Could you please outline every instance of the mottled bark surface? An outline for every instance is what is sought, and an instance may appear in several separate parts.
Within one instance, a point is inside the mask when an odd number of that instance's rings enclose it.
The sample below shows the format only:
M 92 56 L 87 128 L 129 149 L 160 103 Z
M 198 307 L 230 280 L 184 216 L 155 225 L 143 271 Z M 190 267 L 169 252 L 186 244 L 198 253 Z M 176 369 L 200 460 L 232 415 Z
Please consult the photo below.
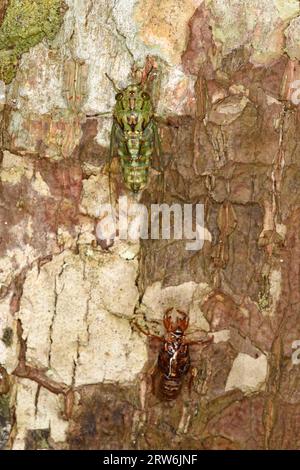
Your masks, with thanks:
M 299 84 L 300 74 L 300 8 L 297 0 L 163 0 L 131 0 L 47 1 L 48 15 L 41 14 L 39 0 L 24 1 L 17 32 L 11 30 L 10 18 L 15 2 L 0 1 L 0 102 L 1 116 L 0 227 L 0 449 L 300 449 L 300 369 L 294 343 L 300 340 L 299 306 L 300 302 L 300 132 Z M 129 84 L 131 67 L 144 67 L 147 55 L 154 58 L 159 68 L 153 91 L 164 158 L 164 181 L 153 170 L 148 186 L 137 199 L 149 206 L 153 202 L 205 204 L 205 242 L 202 250 L 186 251 L 186 240 L 144 240 L 137 242 L 116 239 L 109 249 L 95 237 L 100 205 L 110 201 L 107 164 L 114 89 L 104 73 L 108 73 L 120 87 Z M 140 334 L 134 326 L 135 321 L 151 331 L 162 332 L 161 322 L 164 309 L 173 306 L 189 312 L 191 331 L 199 329 L 213 336 L 213 342 L 204 349 L 193 345 L 191 354 L 195 377 L 189 390 L 187 377 L 179 398 L 166 404 L 153 396 L 149 372 L 157 357 L 159 345 Z M 126 193 L 115 161 L 112 167 L 112 200 Z M 138 200 L 128 194 L 130 204 Z

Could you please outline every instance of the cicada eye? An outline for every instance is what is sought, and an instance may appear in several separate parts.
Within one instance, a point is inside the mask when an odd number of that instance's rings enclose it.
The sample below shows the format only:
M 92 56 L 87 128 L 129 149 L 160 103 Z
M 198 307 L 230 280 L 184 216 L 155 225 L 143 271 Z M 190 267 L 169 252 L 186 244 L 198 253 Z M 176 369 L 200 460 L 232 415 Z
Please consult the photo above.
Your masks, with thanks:
M 141 95 L 144 100 L 149 100 L 150 98 L 149 94 L 147 92 L 143 92 L 142 95 Z
M 118 93 L 115 95 L 115 99 L 118 101 L 122 100 L 123 96 L 123 93 Z

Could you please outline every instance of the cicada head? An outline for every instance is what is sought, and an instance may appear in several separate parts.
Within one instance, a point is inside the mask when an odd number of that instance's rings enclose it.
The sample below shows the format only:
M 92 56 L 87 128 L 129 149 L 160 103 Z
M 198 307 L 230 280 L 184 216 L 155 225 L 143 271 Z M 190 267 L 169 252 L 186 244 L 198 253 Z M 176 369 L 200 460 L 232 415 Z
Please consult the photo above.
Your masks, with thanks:
M 173 317 L 173 307 L 172 307 L 165 312 L 163 322 L 167 332 L 171 332 L 175 334 L 177 336 L 181 336 L 185 333 L 184 332 L 188 327 L 189 323 L 189 319 L 186 313 L 180 310 L 176 310 L 176 316 L 174 320 Z
M 144 89 L 142 85 L 132 84 L 126 88 L 118 92 L 115 97 L 116 99 L 116 103 L 114 111 L 114 116 L 126 136 L 133 136 L 140 137 L 153 116 L 153 108 L 149 94 Z

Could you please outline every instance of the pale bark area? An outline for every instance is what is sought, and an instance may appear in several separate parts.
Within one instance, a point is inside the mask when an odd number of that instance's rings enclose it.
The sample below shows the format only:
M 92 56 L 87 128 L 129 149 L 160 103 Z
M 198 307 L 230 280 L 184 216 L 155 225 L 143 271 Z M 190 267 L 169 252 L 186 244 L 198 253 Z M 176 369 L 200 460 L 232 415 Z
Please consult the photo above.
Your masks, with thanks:
M 54 39 L 51 32 L 20 52 L 14 69 L 6 67 L 13 50 L 0 50 L 1 75 L 8 83 L 0 82 L 1 134 L 0 204 L 0 448 L 161 449 L 300 449 L 300 365 L 292 364 L 293 342 L 299 340 L 300 263 L 299 118 L 297 82 L 300 78 L 300 8 L 297 0 L 115 0 L 65 0 Z M 186 251 L 185 241 L 145 240 L 139 243 L 116 239 L 108 251 L 98 242 L 95 233 L 100 204 L 109 202 L 107 160 L 115 92 L 105 72 L 121 87 L 129 85 L 132 66 L 144 67 L 147 56 L 154 57 L 159 69 L 153 92 L 165 164 L 164 203 L 204 203 L 206 240 L 202 251 Z M 163 331 L 159 325 L 164 310 L 173 305 L 189 313 L 191 330 L 200 329 L 215 336 L 212 344 L 204 350 L 193 348 L 192 359 L 197 372 L 190 394 L 186 385 L 177 401 L 165 404 L 152 395 L 148 372 L 157 356 L 157 346 L 133 328 L 133 319 L 151 329 Z M 146 205 L 161 198 L 161 182 L 154 171 L 148 186 L 138 198 Z M 114 164 L 112 171 L 112 198 L 127 194 L 130 204 L 137 201 L 123 189 L 120 174 Z M 4 21 L 13 2 L 1 1 L 0 21 Z

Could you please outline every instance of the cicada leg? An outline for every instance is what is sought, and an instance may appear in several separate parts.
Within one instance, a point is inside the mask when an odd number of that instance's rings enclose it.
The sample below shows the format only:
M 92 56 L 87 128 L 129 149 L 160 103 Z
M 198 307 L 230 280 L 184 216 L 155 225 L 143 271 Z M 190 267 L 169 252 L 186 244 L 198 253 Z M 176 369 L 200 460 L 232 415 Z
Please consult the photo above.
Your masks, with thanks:
M 146 336 L 150 337 L 151 338 L 156 339 L 160 341 L 164 341 L 164 338 L 160 336 L 156 335 L 153 334 L 146 331 L 135 321 L 133 321 L 133 325 L 136 326 L 136 327 L 140 332 Z
M 213 342 L 214 338 L 212 335 L 210 338 L 204 340 L 204 339 L 197 340 L 188 342 L 187 340 L 186 344 L 191 345 L 200 345 L 200 344 L 204 346 L 203 350 L 206 347 Z

